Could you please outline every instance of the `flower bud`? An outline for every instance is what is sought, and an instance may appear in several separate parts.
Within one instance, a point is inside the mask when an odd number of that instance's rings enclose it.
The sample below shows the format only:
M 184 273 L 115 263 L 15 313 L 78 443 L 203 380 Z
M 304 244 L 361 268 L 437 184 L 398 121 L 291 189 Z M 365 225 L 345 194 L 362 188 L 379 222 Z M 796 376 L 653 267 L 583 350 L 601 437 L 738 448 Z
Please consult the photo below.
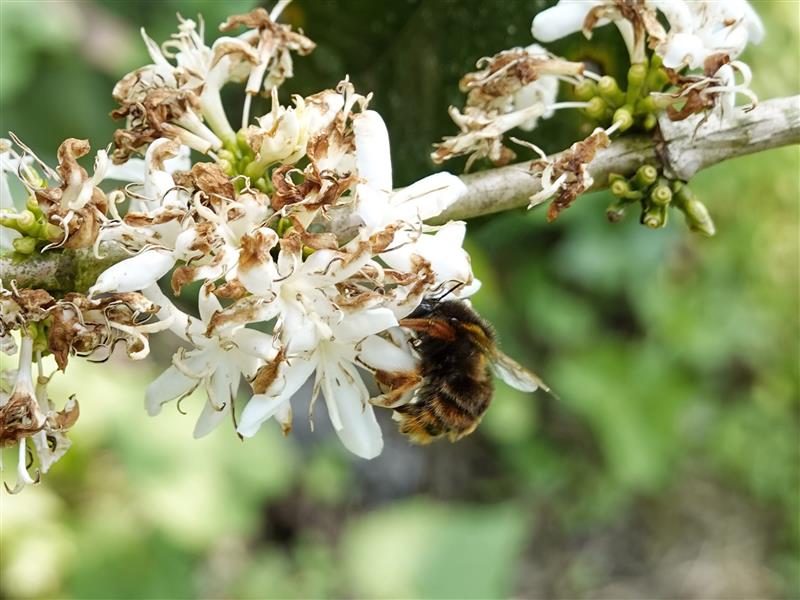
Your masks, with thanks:
M 259 190 L 264 193 L 268 194 L 272 192 L 273 190 L 270 183 L 262 176 L 255 181 L 253 185 Z
M 630 185 L 624 178 L 620 178 L 610 183 L 610 189 L 611 193 L 619 198 L 624 197 L 630 190 Z
M 624 216 L 626 208 L 631 203 L 619 198 L 613 201 L 608 207 L 606 211 L 606 216 L 609 222 L 614 223 L 620 222 Z
M 658 54 L 654 53 L 651 58 L 650 65 L 648 71 L 646 83 L 649 91 L 661 91 L 668 82 L 669 78 L 665 70 L 662 66 L 662 59 Z
M 219 158 L 217 162 L 218 165 L 225 174 L 232 177 L 236 175 L 235 167 L 234 167 L 233 163 L 226 159 Z
M 715 226 L 711 217 L 705 205 L 700 201 L 686 184 L 681 182 L 675 182 L 673 186 L 675 191 L 674 196 L 674 203 L 684 214 L 688 226 L 691 231 L 697 232 L 710 237 L 715 234 Z
M 647 95 L 646 97 L 636 100 L 635 111 L 638 114 L 653 113 L 658 112 L 658 108 L 656 104 L 655 98 L 651 95 Z
M 630 66 L 628 73 L 628 85 L 626 93 L 626 104 L 635 105 L 636 100 L 640 98 L 641 94 L 647 74 L 647 65 L 643 63 L 637 63 Z
M 222 149 L 218 151 L 217 155 L 219 159 L 227 161 L 232 164 L 236 162 L 237 158 L 233 152 L 227 149 Z
M 652 165 L 642 165 L 636 172 L 633 179 L 634 184 L 640 189 L 644 189 L 648 188 L 655 183 L 658 177 L 658 170 Z
M 30 210 L 24 210 L 16 217 L 16 228 L 22 233 L 33 233 L 33 231 L 36 227 L 36 217 Z
M 254 153 L 248 141 L 247 135 L 245 130 L 239 130 L 236 134 L 236 138 L 237 148 L 242 156 L 248 156 L 253 157 Z
M 642 120 L 641 125 L 642 129 L 646 131 L 650 131 L 654 129 L 658 122 L 657 118 L 655 114 L 651 112 L 646 114 Z
M 291 228 L 292 224 L 291 220 L 283 217 L 279 219 L 277 226 L 276 231 L 279 237 L 281 237 Z
M 652 229 L 663 228 L 667 223 L 667 206 L 663 205 L 650 204 L 643 212 L 641 216 L 641 223 L 646 226 Z
M 574 93 L 577 99 L 581 101 L 588 101 L 597 95 L 597 86 L 593 80 L 587 78 L 578 82 L 574 87 Z
M 608 106 L 604 100 L 600 96 L 596 96 L 588 101 L 588 105 L 585 109 L 587 116 L 594 120 L 598 121 L 602 120 L 606 113 Z
M 632 126 L 634 122 L 632 111 L 630 105 L 625 105 L 614 112 L 612 123 L 620 122 L 618 130 L 623 133 Z
M 40 208 L 37 200 L 34 195 L 30 195 L 26 201 L 26 209 L 33 213 L 37 217 L 41 216 L 42 212 Z
M 625 95 L 619 87 L 615 79 L 610 76 L 604 76 L 597 82 L 597 89 L 603 99 L 611 106 L 616 108 L 625 103 Z
M 22 236 L 12 240 L 12 244 L 15 251 L 21 254 L 32 254 L 35 250 L 36 245 L 38 240 L 32 237 L 26 236 Z
M 663 180 L 652 188 L 649 196 L 652 203 L 661 206 L 665 206 L 669 204 L 672 199 L 672 192 L 666 180 Z

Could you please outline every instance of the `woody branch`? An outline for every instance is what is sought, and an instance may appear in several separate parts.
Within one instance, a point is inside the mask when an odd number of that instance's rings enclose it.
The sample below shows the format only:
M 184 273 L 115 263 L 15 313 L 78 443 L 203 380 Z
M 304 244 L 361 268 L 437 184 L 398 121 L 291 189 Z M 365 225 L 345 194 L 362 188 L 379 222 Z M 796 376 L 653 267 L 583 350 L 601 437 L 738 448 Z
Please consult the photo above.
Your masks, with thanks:
M 591 190 L 607 188 L 609 173 L 632 175 L 641 164 L 660 164 L 669 178 L 688 180 L 699 171 L 732 158 L 789 145 L 800 144 L 800 95 L 763 101 L 756 108 L 734 120 L 722 123 L 713 115 L 706 118 L 700 115 L 676 123 L 662 116 L 658 136 L 628 135 L 615 141 L 606 149 L 600 151 L 588 167 L 595 182 Z M 85 292 L 103 270 L 129 256 L 118 244 L 107 242 L 101 246 L 102 259 L 98 259 L 88 250 L 53 252 L 16 261 L 11 257 L 0 257 L 0 277 L 6 284 L 14 280 L 19 287 L 41 288 L 56 292 L 77 291 Z M 466 219 L 527 206 L 530 196 L 541 190 L 541 183 L 528 161 L 509 166 L 462 176 L 467 190 L 453 205 L 436 219 L 436 223 L 456 219 Z M 346 222 L 333 214 L 334 226 L 346 238 L 347 232 L 336 224 Z

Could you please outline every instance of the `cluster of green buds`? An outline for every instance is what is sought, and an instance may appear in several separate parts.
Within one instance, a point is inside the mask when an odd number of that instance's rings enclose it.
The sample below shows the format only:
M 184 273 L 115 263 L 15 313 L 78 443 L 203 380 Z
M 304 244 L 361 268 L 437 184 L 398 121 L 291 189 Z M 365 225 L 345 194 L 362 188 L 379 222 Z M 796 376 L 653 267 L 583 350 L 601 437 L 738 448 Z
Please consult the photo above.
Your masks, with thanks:
M 651 229 L 663 228 L 667 223 L 669 206 L 673 206 L 683 213 L 689 230 L 710 236 L 715 234 L 715 226 L 706 207 L 694 194 L 687 183 L 677 180 L 670 181 L 660 175 L 658 169 L 652 165 L 642 165 L 630 179 L 615 173 L 609 174 L 609 189 L 616 198 L 607 209 L 607 216 L 610 222 L 619 222 L 623 217 L 627 208 L 631 205 L 638 202 L 641 208 L 640 222 Z
M 628 70 L 626 90 L 622 90 L 614 77 L 608 75 L 601 77 L 596 81 L 586 78 L 575 85 L 574 92 L 578 99 L 589 104 L 583 109 L 587 116 L 598 123 L 605 126 L 620 122 L 618 129 L 623 132 L 635 125 L 646 132 L 656 127 L 658 113 L 665 108 L 664 102 L 669 102 L 668 98 L 664 101 L 651 92 L 660 92 L 667 86 L 669 79 L 660 57 L 654 53 L 648 61 L 632 64 Z
M 274 189 L 268 178 L 266 167 L 256 161 L 256 156 L 249 144 L 244 131 L 240 130 L 236 135 L 236 144 L 226 141 L 223 148 L 218 153 L 217 163 L 228 176 L 232 177 L 234 186 L 237 192 L 241 192 L 246 187 L 248 178 L 251 186 L 264 193 L 270 194 Z
M 0 226 L 9 228 L 19 232 L 20 236 L 12 240 L 12 244 L 15 251 L 21 254 L 30 255 L 43 244 L 47 244 L 59 241 L 63 236 L 65 232 L 59 227 L 47 221 L 47 217 L 40 208 L 35 197 L 31 195 L 27 200 L 25 209 L 18 211 L 11 209 L 3 209 L 0 213 Z

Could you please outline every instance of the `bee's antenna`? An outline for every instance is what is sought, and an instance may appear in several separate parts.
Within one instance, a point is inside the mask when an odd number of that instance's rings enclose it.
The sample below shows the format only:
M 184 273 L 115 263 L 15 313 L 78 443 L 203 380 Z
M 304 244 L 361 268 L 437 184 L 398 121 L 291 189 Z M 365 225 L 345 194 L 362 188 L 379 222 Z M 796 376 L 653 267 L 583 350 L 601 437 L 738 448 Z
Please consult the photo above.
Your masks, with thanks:
M 461 287 L 465 286 L 465 282 L 457 282 L 455 285 L 440 295 L 432 297 L 432 300 L 438 303 Z

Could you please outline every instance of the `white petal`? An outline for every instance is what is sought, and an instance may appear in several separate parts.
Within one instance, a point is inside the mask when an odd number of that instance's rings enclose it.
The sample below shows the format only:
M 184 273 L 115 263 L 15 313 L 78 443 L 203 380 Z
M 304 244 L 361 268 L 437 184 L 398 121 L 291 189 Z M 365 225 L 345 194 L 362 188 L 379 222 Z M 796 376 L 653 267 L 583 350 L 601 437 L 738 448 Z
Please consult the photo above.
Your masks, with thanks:
M 397 318 L 389 308 L 373 308 L 346 312 L 343 320 L 333 330 L 336 341 L 345 343 L 356 341 L 398 325 Z
M 398 232 L 395 237 L 396 249 L 381 254 L 381 258 L 392 268 L 403 271 L 409 271 L 413 270 L 412 256 L 416 254 L 430 262 L 439 283 L 451 281 L 459 281 L 469 284 L 472 280 L 471 266 L 468 255 L 461 246 L 465 231 L 465 224 L 461 222 L 451 222 L 440 228 L 434 235 L 428 234 L 421 234 L 414 242 L 409 232 Z
M 282 338 L 286 341 L 286 350 L 289 355 L 304 353 L 311 351 L 318 346 L 319 338 L 319 334 L 315 321 L 308 316 L 299 303 L 294 302 L 285 304 L 281 322 L 281 328 L 285 333 Z
M 238 433 L 245 437 L 252 437 L 258 430 L 262 423 L 281 412 L 287 406 L 291 407 L 290 398 L 283 395 L 273 396 L 269 396 L 265 394 L 257 394 L 252 397 L 245 407 L 242 413 L 240 422 L 237 429 Z
M 277 353 L 273 336 L 253 329 L 244 328 L 237 331 L 233 336 L 233 340 L 240 351 L 251 356 L 258 357 L 265 360 L 271 360 Z
M 370 234 L 374 232 L 379 228 L 387 224 L 391 217 L 389 201 L 389 194 L 370 185 L 366 184 L 358 184 L 356 187 L 356 199 L 355 214 Z
M 229 405 L 232 401 L 239 384 L 240 372 L 227 355 L 214 364 L 214 371 L 207 389 L 208 402 L 219 410 Z
M 188 393 L 197 385 L 198 381 L 188 377 L 182 373 L 174 366 L 170 366 L 157 377 L 147 388 L 145 394 L 145 406 L 147 411 L 150 416 L 154 416 L 160 413 L 163 404 L 182 396 Z
M 208 324 L 215 313 L 222 310 L 222 307 L 216 295 L 207 292 L 204 285 L 200 290 L 198 297 L 198 309 L 201 319 L 204 323 Z
M 707 51 L 703 42 L 698 36 L 688 33 L 677 33 L 668 40 L 666 44 L 658 48 L 658 52 L 662 57 L 664 66 L 668 68 L 676 69 L 688 64 L 692 69 L 701 66 L 707 54 Z
M 462 195 L 466 193 L 466 187 L 461 179 L 449 173 L 441 172 L 426 177 L 405 188 L 400 190 L 391 196 L 391 204 L 399 214 L 394 218 L 410 222 L 423 221 L 437 216 L 451 205 Z
M 164 250 L 148 250 L 114 265 L 103 272 L 89 291 L 90 296 L 106 292 L 129 292 L 141 290 L 154 284 L 174 266 L 175 260 L 171 252 Z
M 359 359 L 374 370 L 395 371 L 411 371 L 417 368 L 417 360 L 411 355 L 410 350 L 402 349 L 393 343 L 379 336 L 370 336 L 359 344 Z
M 532 23 L 532 35 L 541 42 L 550 42 L 581 30 L 585 19 L 590 9 L 600 3 L 593 0 L 561 0 L 558 4 L 537 14 Z M 598 25 L 607 24 L 608 20 L 601 20 Z
M 210 403 L 206 402 L 200 415 L 196 423 L 192 436 L 196 439 L 202 438 L 218 426 L 230 412 L 230 405 L 226 404 L 222 410 L 219 410 Z
M 106 172 L 106 179 L 129 182 L 136 182 L 140 183 L 144 182 L 146 169 L 144 159 L 136 158 L 131 158 L 121 165 L 113 164 L 109 165 Z
M 381 116 L 376 111 L 368 110 L 353 116 L 353 129 L 355 137 L 357 172 L 360 178 L 379 190 L 390 191 L 392 187 L 391 159 L 388 132 Z
M 322 390 L 337 434 L 345 447 L 356 455 L 366 459 L 374 458 L 380 454 L 383 446 L 382 433 L 376 419 L 371 405 L 367 402 L 368 394 L 363 382 L 355 369 L 345 369 L 343 364 L 325 363 L 322 381 Z M 338 416 L 337 420 L 333 418 L 334 414 Z
M 274 415 L 280 408 L 283 403 L 288 403 L 291 398 L 310 376 L 317 364 L 316 357 L 307 360 L 296 358 L 282 365 L 278 378 L 266 393 L 254 395 L 244 408 L 237 431 L 246 438 L 254 435 L 262 423 Z

